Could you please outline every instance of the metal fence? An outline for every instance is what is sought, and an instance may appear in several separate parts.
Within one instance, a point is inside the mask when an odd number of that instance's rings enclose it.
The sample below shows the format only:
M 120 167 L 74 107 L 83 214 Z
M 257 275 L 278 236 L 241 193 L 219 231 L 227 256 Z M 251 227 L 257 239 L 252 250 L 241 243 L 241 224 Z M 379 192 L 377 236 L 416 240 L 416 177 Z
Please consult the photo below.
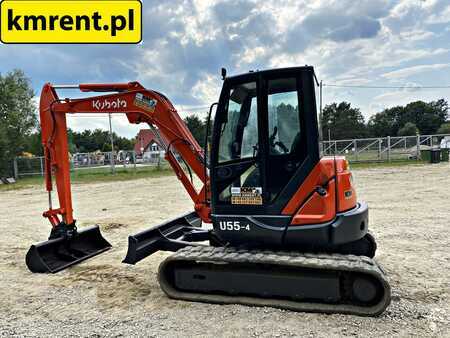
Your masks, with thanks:
M 140 167 L 151 166 L 159 166 L 163 164 L 164 160 L 164 152 L 157 151 L 147 152 L 142 155 L 144 156 L 136 156 L 135 151 L 120 151 L 114 154 L 114 158 L 113 162 L 111 152 L 76 153 L 70 156 L 70 165 L 72 170 L 80 170 L 92 168 L 108 170 L 113 170 L 123 168 L 134 170 L 138 170 Z M 20 178 L 29 176 L 44 175 L 44 157 L 17 157 L 14 162 L 14 174 L 15 178 Z
M 392 161 L 407 160 L 417 160 L 421 159 L 421 150 L 425 150 L 441 146 L 444 142 L 446 149 L 450 149 L 450 134 L 443 135 L 423 135 L 400 137 L 390 137 L 325 141 L 321 142 L 321 150 L 323 155 L 345 155 L 350 162 Z M 80 170 L 90 168 L 97 168 L 107 170 L 113 168 L 126 168 L 136 170 L 140 167 L 147 166 L 160 166 L 164 160 L 164 152 L 157 151 L 147 152 L 140 156 L 136 156 L 135 151 L 120 151 L 114 154 L 113 165 L 111 162 L 111 152 L 75 153 L 70 157 L 70 161 L 72 170 Z M 44 175 L 44 157 L 17 157 L 13 165 L 15 178 L 37 175 Z
M 421 160 L 421 150 L 426 150 L 442 146 L 447 149 L 450 147 L 450 135 L 446 134 L 440 135 L 423 135 L 399 137 L 390 137 L 358 139 L 338 140 L 323 141 L 321 144 L 321 150 L 324 155 L 345 155 L 349 161 L 354 162 L 386 161 L 413 160 Z

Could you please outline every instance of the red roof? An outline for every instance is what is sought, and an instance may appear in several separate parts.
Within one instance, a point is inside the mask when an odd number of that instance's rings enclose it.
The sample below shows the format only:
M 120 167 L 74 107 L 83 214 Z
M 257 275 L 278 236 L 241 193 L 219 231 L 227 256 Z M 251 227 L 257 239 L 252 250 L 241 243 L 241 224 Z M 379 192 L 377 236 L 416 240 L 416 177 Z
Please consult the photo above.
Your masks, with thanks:
M 141 129 L 138 134 L 136 138 L 136 142 L 134 148 L 136 155 L 142 155 L 141 148 L 146 149 L 151 143 L 155 143 L 161 146 L 157 139 L 152 130 L 148 129 Z

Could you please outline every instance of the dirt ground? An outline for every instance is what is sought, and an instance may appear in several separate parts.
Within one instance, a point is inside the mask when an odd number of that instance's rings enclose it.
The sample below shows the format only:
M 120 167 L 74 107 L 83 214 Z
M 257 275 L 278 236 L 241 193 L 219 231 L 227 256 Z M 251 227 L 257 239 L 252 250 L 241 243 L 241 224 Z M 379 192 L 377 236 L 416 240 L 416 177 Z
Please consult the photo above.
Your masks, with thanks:
M 388 336 L 450 336 L 450 253 L 450 242 L 448 234 L 450 223 L 450 166 L 447 164 L 354 170 L 359 197 L 370 203 L 370 227 L 377 239 L 379 248 L 376 258 L 386 271 L 392 287 L 392 303 L 385 313 L 378 318 L 289 312 L 270 308 L 257 308 L 235 305 L 213 305 L 170 300 L 160 291 L 156 278 L 158 264 L 166 254 L 159 253 L 133 266 L 120 263 L 126 252 L 128 235 L 191 210 L 191 202 L 174 176 L 123 182 L 73 185 L 75 214 L 80 226 L 100 223 L 105 236 L 113 245 L 113 249 L 79 265 L 54 275 L 30 274 L 24 263 L 25 254 L 30 244 L 44 240 L 47 236 L 49 228 L 40 213 L 46 208 L 47 195 L 41 188 L 0 192 L 0 336 L 8 337 L 13 336 L 72 336 L 95 337 L 105 336 L 174 337 L 209 336 L 260 336 L 269 337 L 300 336 L 304 337 L 357 336 L 369 337 Z

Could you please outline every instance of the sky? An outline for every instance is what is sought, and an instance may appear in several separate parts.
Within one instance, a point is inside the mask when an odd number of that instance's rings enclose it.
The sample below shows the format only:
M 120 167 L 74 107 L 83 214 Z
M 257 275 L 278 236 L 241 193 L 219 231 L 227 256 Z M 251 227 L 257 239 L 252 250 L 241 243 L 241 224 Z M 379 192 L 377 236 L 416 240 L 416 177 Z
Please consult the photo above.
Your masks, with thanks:
M 450 86 L 450 1 L 446 0 L 280 0 L 276 1 L 236 0 L 223 1 L 181 0 L 161 1 L 143 0 L 143 41 L 138 45 L 0 45 L 0 74 L 16 68 L 22 69 L 31 80 L 37 97 L 44 83 L 67 84 L 94 82 L 118 82 L 139 81 L 146 87 L 163 93 L 173 102 L 182 117 L 194 112 L 205 114 L 210 104 L 217 101 L 221 87 L 220 68 L 225 67 L 231 75 L 258 69 L 305 65 L 314 65 L 318 79 L 323 81 L 323 104 L 345 100 L 360 108 L 366 119 L 385 108 L 418 100 L 432 101 L 441 98 L 450 101 L 450 89 L 419 89 L 428 86 Z M 108 128 L 108 117 L 76 117 L 69 117 L 69 127 L 75 130 Z M 121 136 L 134 137 L 144 125 L 129 125 L 124 116 L 114 116 L 113 128 Z M 410 87 L 399 89 L 392 88 L 386 89 L 335 87 L 329 85 Z M 60 93 L 65 97 L 75 93 Z

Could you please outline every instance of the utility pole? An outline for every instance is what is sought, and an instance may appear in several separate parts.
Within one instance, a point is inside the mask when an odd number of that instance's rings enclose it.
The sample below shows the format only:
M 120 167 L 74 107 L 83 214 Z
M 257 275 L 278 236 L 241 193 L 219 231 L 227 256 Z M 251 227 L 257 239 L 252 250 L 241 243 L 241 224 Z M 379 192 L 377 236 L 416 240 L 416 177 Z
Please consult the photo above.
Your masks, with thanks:
M 322 145 L 325 139 L 325 135 L 323 135 L 323 128 L 324 126 L 322 125 L 323 117 L 323 98 L 322 100 L 323 94 L 323 80 L 321 80 L 319 85 L 320 89 L 319 93 L 320 111 L 319 117 L 320 117 L 319 125 L 320 127 L 320 135 L 322 139 Z M 330 145 L 330 142 L 329 142 L 327 148 L 323 147 L 323 149 L 329 149 Z M 328 125 L 328 135 L 329 133 L 330 135 L 329 127 Z M 330 140 L 329 134 L 328 137 L 328 141 L 330 141 Z
M 323 80 L 321 80 L 320 83 L 320 95 L 319 93 L 320 99 L 319 97 L 320 103 L 320 116 L 322 120 L 323 118 Z M 327 121 L 328 131 L 328 140 L 330 143 L 331 139 L 330 122 L 331 121 Z M 322 121 L 320 121 L 320 124 L 322 124 Z
M 322 120 L 323 118 L 323 80 L 321 80 L 320 83 L 320 95 L 319 93 L 320 99 L 320 116 Z M 330 125 L 331 121 L 327 121 L 328 127 L 328 139 L 330 145 L 331 138 L 331 134 Z M 321 120 L 320 122 L 322 122 Z
M 110 161 L 111 167 L 111 173 L 114 174 L 115 174 L 115 168 L 114 149 L 114 142 L 112 128 L 112 120 L 111 113 L 109 113 L 109 126 L 111 145 L 111 157 Z
M 320 84 L 320 116 L 322 116 L 322 94 L 323 82 L 321 79 Z

